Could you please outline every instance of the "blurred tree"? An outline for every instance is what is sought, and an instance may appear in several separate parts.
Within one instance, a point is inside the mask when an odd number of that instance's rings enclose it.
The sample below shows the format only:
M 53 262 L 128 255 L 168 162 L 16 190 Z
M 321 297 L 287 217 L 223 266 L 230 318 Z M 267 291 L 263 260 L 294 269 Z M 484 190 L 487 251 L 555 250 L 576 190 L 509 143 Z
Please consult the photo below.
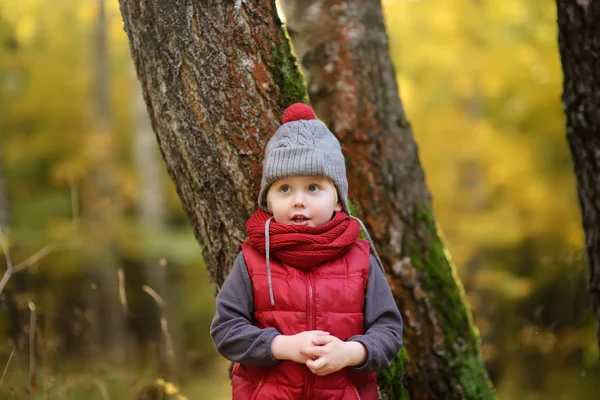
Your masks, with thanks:
M 8 195 L 6 190 L 4 164 L 4 157 L 2 153 L 0 153 L 0 233 L 2 230 L 2 228 L 7 228 L 9 225 L 9 214 Z M 0 137 L 0 149 L 5 148 L 2 143 L 2 137 Z
M 0 53 L 4 56 L 0 61 L 0 83 L 2 92 L 16 94 L 18 87 L 19 73 L 14 62 L 19 47 L 12 27 L 0 15 L 0 46 L 2 46 Z M 0 260 L 5 259 L 12 256 L 4 252 L 9 250 L 10 244 L 8 237 L 11 222 L 9 202 L 6 181 L 6 140 L 5 135 L 0 134 L 0 237 L 5 245 L 0 247 Z M 8 290 L 3 285 L 0 289 L 0 307 L 6 314 L 9 322 L 6 332 L 9 339 L 9 347 L 20 348 L 24 343 L 22 333 L 24 322 L 17 305 L 17 300 L 13 290 Z M 7 263 L 0 263 L 5 265 L 0 271 L 1 282 L 5 285 L 11 277 L 9 273 Z M 6 106 L 0 104 L 0 121 L 5 122 Z
M 13 27 L 8 24 L 0 14 L 0 53 L 2 56 L 0 63 L 2 66 L 0 69 L 0 79 L 1 91 L 8 94 L 16 94 L 19 84 L 19 72 L 16 67 L 15 56 L 18 50 L 18 43 L 16 39 Z M 10 221 L 8 196 L 6 184 L 6 140 L 5 135 L 0 135 L 0 235 L 3 228 L 8 228 Z M 5 122 L 7 111 L 7 107 L 3 105 L 0 108 L 0 120 Z
M 0 233 L 2 230 L 2 228 L 7 228 L 9 225 L 9 214 L 8 195 L 6 189 L 5 177 L 4 156 L 0 151 Z M 4 149 L 5 147 L 2 142 L 2 138 L 0 135 L 0 149 Z
M 217 1 L 202 5 L 191 3 L 187 9 L 160 1 L 146 2 L 120 0 L 121 8 L 133 56 L 155 132 L 169 171 L 200 243 L 213 283 L 220 287 L 237 252 L 237 245 L 245 239 L 244 223 L 254 209 L 261 168 L 261 155 L 266 140 L 275 129 L 282 109 L 293 102 L 307 100 L 305 86 L 290 50 L 286 34 L 278 19 L 274 1 L 238 3 L 227 5 Z M 388 269 L 393 283 L 401 276 L 411 290 L 395 285 L 407 325 L 430 333 L 411 337 L 407 344 L 415 358 L 408 367 L 426 364 L 420 371 L 436 371 L 433 380 L 407 387 L 412 398 L 432 398 L 447 390 L 458 398 L 491 398 L 492 394 L 482 366 L 468 313 L 431 215 L 429 198 L 397 92 L 389 57 L 378 58 L 365 52 L 376 63 L 375 70 L 385 72 L 372 83 L 378 90 L 389 90 L 380 94 L 387 104 L 384 110 L 375 110 L 375 102 L 366 104 L 363 116 L 367 121 L 381 111 L 380 123 L 406 137 L 403 143 L 391 135 L 366 147 L 375 132 L 360 132 L 369 124 L 359 125 L 357 140 L 346 146 L 346 154 L 356 165 L 365 168 L 362 185 L 358 185 L 359 173 L 353 176 L 358 205 L 369 206 L 368 195 L 381 202 L 378 215 L 365 214 L 380 244 L 386 240 L 398 249 L 387 260 L 396 262 Z M 385 54 L 387 48 L 379 4 L 371 3 L 363 18 L 373 24 L 373 43 Z M 399 397 L 406 394 L 400 370 L 406 359 L 405 352 L 388 375 L 388 388 L 390 395 Z M 333 126 L 344 142 L 346 132 L 356 129 L 354 117 L 340 120 L 350 126 Z M 383 155 L 390 164 L 381 169 L 371 153 L 364 155 L 365 148 Z M 449 349 L 465 348 L 441 362 L 435 358 Z M 397 157 L 406 157 L 406 172 L 392 168 Z M 407 204 L 400 205 L 401 194 L 396 192 L 399 185 L 411 194 Z M 363 99 L 344 92 L 351 105 Z M 441 320 L 430 325 L 429 319 L 435 313 Z M 381 174 L 382 181 L 376 182 L 373 172 Z M 383 188 L 391 190 L 394 195 L 387 198 Z M 429 301 L 410 301 L 424 295 Z M 445 364 L 461 365 L 454 371 Z M 339 113 L 350 112 L 340 106 Z M 393 229 L 388 230 L 390 221 L 394 221 Z M 349 64 L 350 71 L 359 64 Z M 385 175 L 385 171 L 394 171 L 393 175 Z M 392 217 L 401 210 L 400 218 Z
M 94 247 L 88 256 L 89 267 L 88 285 L 84 289 L 89 299 L 92 322 L 92 341 L 89 345 L 90 357 L 97 358 L 103 354 L 121 365 L 125 362 L 126 333 L 125 328 L 125 317 L 127 309 L 123 278 L 123 271 L 118 258 L 116 245 L 110 224 L 114 223 L 119 207 L 119 198 L 114 179 L 115 174 L 114 143 L 109 113 L 108 86 L 108 62 L 106 32 L 106 13 L 104 0 L 98 0 L 95 39 L 94 109 L 95 129 L 90 134 L 94 149 L 92 155 L 94 159 L 90 173 L 90 178 L 85 188 L 86 222 L 94 229 L 90 230 L 93 237 Z
M 417 154 L 417 147 L 398 94 L 396 75 L 389 56 L 388 41 L 379 0 L 356 1 L 282 0 L 287 26 L 306 78 L 311 100 L 318 114 L 342 142 L 349 166 L 350 196 L 356 201 L 380 251 L 397 302 L 407 323 L 405 333 L 410 362 L 406 368 L 407 389 L 416 398 L 491 398 L 492 394 L 480 353 L 478 336 L 475 332 L 470 317 L 470 312 L 465 306 L 462 288 L 457 285 L 453 266 L 438 235 L 431 207 L 431 198 Z M 384 389 L 392 393 L 399 384 L 395 382 Z M 386 381 L 380 378 L 380 385 Z
M 586 251 L 589 270 L 589 286 L 592 302 L 592 308 L 597 320 L 597 341 L 600 348 L 600 68 L 600 13 L 600 3 L 596 1 L 580 0 L 573 2 L 565 0 L 557 0 L 560 52 L 564 76 L 564 85 L 562 99 L 567 120 L 566 132 L 573 160 L 575 173 L 577 178 L 577 191 L 581 208 L 583 224 L 586 238 Z
M 165 271 L 166 265 L 159 260 L 153 244 L 159 240 L 160 233 L 166 230 L 167 226 L 166 214 L 167 210 L 160 163 L 156 141 L 147 112 L 139 82 L 132 67 L 132 78 L 134 114 L 133 128 L 134 142 L 133 148 L 135 165 L 139 179 L 140 193 L 138 197 L 138 208 L 145 279 L 148 285 L 164 299 L 166 304 L 165 309 L 155 306 L 155 312 L 151 314 L 151 319 L 156 322 L 152 333 L 158 344 L 158 364 L 161 376 L 172 380 L 176 378 L 176 368 L 178 364 L 170 341 L 164 340 L 160 327 L 161 313 L 165 313 L 164 317 L 171 322 L 172 329 L 178 325 L 173 323 L 174 314 L 170 312 L 172 302 L 168 301 L 169 280 Z

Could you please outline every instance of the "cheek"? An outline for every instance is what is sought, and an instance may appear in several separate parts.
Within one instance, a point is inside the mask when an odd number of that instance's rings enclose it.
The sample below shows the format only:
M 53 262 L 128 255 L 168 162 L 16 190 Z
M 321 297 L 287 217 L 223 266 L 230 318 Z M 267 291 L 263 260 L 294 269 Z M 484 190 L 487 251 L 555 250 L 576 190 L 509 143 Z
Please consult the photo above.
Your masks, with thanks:
M 284 202 L 280 201 L 271 201 L 269 205 L 269 209 L 273 214 L 277 214 L 282 212 L 282 211 L 286 209 Z
M 275 194 L 268 192 L 266 197 L 267 209 L 272 212 L 273 212 L 273 204 L 276 203 L 273 199 L 276 194 Z

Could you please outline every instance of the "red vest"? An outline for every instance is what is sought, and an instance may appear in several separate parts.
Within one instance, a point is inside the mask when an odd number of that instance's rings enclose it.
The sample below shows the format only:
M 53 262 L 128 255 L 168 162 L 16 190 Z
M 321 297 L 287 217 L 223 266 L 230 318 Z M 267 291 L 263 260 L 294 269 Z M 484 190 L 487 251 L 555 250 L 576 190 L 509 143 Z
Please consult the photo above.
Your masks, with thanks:
M 326 331 L 344 341 L 351 336 L 364 333 L 363 321 L 364 296 L 369 273 L 369 244 L 363 240 L 359 240 L 343 255 L 312 269 L 299 269 L 286 264 L 274 258 L 270 258 L 270 264 L 275 306 L 270 303 L 267 272 L 265 256 L 246 243 L 241 245 L 254 291 L 254 325 L 261 328 L 274 327 L 282 334 L 289 335 L 316 329 Z M 284 360 L 271 368 L 250 368 L 235 362 L 232 376 L 233 400 L 310 399 L 345 400 L 352 399 L 377 400 L 377 381 L 375 373 L 358 372 L 350 368 L 345 368 L 335 373 L 321 377 L 314 374 L 305 365 Z

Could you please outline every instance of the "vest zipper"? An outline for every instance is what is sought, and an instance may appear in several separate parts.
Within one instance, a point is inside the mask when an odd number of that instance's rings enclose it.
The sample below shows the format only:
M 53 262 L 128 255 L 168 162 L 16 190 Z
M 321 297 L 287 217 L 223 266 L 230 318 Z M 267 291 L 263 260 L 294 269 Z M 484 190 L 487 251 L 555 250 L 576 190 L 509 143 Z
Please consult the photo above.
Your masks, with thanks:
M 356 386 L 353 385 L 353 388 L 355 392 L 357 399 L 357 400 L 361 400 L 360 394 L 359 393 L 356 387 Z
M 316 330 L 316 306 L 314 296 L 314 285 L 312 272 L 307 272 L 308 282 L 308 302 L 307 306 L 308 316 L 308 330 Z M 307 366 L 307 376 L 305 390 L 305 396 L 307 400 L 312 399 L 312 395 L 314 380 L 314 375 Z
M 257 398 L 261 388 L 264 383 L 266 379 L 264 378 L 267 378 L 263 376 L 259 382 L 259 383 L 254 391 L 254 392 L 250 400 L 254 400 Z

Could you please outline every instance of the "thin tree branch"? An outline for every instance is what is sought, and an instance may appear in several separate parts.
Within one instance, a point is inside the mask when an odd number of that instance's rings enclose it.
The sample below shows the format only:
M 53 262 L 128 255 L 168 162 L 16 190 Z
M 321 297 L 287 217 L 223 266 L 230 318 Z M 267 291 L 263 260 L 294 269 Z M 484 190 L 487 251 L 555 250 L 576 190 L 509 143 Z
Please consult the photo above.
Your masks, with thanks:
M 99 388 L 103 399 L 106 400 L 110 400 L 110 395 L 109 397 L 108 391 L 105 384 L 101 381 L 98 379 L 91 379 L 93 383 L 95 383 L 98 387 Z
M 142 289 L 146 292 L 152 297 L 162 310 L 163 309 L 165 305 L 164 301 L 160 295 L 148 285 L 144 285 L 143 284 Z
M 49 254 L 52 250 L 56 250 L 58 248 L 55 243 L 57 243 L 60 239 L 53 240 L 47 245 L 23 261 L 13 267 L 8 247 L 3 239 L 2 232 L 2 228 L 0 225 L 0 245 L 3 249 L 5 255 L 7 266 L 7 270 L 0 281 L 0 292 L 1 294 L 12 274 L 19 272 L 33 265 Z M 71 178 L 69 182 L 71 196 L 72 216 L 72 220 L 70 232 L 74 231 L 80 223 L 79 212 L 79 204 L 77 192 L 75 185 Z
M 53 250 L 56 248 L 52 243 L 50 243 L 23 261 L 14 266 L 13 274 L 19 272 L 33 265 L 49 254 Z
M 72 216 L 72 225 L 76 226 L 79 222 L 79 205 L 78 194 L 76 189 L 76 185 L 71 177 L 69 180 L 69 185 L 71 194 Z
M 36 368 L 35 345 L 35 335 L 37 320 L 36 308 L 34 303 L 31 300 L 29 303 L 30 315 L 29 338 L 29 350 L 30 354 L 29 367 L 30 365 L 29 384 L 30 398 L 33 398 L 36 387 Z
M 10 355 L 4 370 L 1 378 L 0 379 L 0 386 L 1 386 L 6 373 L 9 365 L 14 354 L 16 347 L 14 345 Z
M 173 347 L 171 336 L 168 327 L 166 316 L 165 303 L 162 297 L 148 285 L 143 285 L 143 290 L 149 294 L 155 301 L 158 304 L 161 316 L 160 319 L 161 326 L 161 330 L 165 339 L 166 345 L 166 349 L 169 362 L 173 364 L 175 355 Z
M 128 312 L 127 298 L 125 288 L 125 284 L 124 273 L 122 268 L 119 268 L 118 271 L 119 293 L 120 301 L 123 308 L 124 313 L 127 314 Z

